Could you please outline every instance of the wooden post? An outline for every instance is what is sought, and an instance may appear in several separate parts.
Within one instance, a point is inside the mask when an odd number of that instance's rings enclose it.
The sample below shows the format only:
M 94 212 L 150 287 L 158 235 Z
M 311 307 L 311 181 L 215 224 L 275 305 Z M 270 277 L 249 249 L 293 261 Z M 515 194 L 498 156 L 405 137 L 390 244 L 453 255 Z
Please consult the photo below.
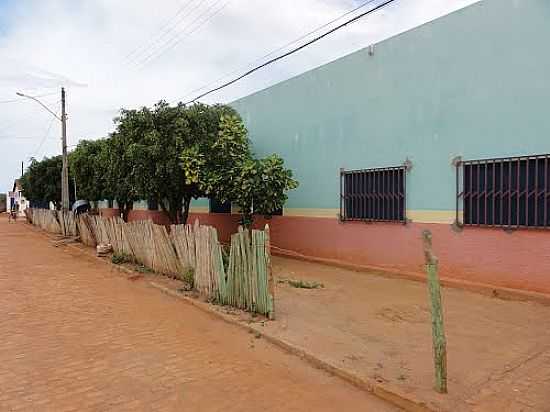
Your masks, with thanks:
M 432 234 L 428 229 L 422 232 L 428 286 L 430 298 L 432 323 L 432 331 L 434 358 L 435 374 L 435 389 L 441 393 L 447 393 L 447 362 L 446 341 L 444 329 L 443 314 L 440 289 L 440 283 L 438 275 L 438 260 L 432 251 Z
M 275 280 L 273 274 L 272 268 L 271 253 L 270 230 L 269 226 L 267 223 L 265 226 L 265 254 L 267 261 L 267 271 L 268 291 L 269 295 L 267 300 L 270 300 L 270 311 L 268 315 L 268 319 L 275 320 Z

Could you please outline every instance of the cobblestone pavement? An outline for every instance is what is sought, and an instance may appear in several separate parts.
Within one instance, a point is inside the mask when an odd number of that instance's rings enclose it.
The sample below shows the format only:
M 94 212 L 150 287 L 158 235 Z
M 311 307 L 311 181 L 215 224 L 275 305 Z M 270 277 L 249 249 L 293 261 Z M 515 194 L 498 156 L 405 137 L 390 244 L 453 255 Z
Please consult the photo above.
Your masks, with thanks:
M 141 282 L 129 282 L 107 265 L 86 259 L 67 248 L 55 248 L 45 236 L 22 222 L 9 225 L 5 216 L 0 218 L 0 411 L 263 411 L 390 411 L 394 408 L 340 380 L 310 366 L 270 345 L 262 339 L 217 319 L 183 302 L 165 295 Z

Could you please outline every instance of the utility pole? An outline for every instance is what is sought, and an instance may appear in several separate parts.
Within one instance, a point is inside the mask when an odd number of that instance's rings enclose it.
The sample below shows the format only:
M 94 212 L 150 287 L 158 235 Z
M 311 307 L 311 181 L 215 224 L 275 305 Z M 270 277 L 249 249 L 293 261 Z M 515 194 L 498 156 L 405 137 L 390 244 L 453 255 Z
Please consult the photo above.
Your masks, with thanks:
M 61 89 L 61 118 L 56 113 L 35 97 L 24 94 L 20 92 L 16 92 L 16 95 L 34 100 L 57 119 L 61 122 L 62 128 L 62 164 L 61 187 L 62 191 L 61 196 L 62 210 L 69 210 L 69 195 L 68 172 L 67 150 L 66 137 L 66 122 L 67 118 L 66 111 L 66 106 L 65 91 L 63 87 Z
M 62 183 L 62 210 L 69 210 L 69 194 L 68 171 L 67 151 L 66 136 L 66 122 L 67 118 L 66 111 L 66 107 L 65 90 L 62 86 L 61 93 L 61 112 L 62 134 Z

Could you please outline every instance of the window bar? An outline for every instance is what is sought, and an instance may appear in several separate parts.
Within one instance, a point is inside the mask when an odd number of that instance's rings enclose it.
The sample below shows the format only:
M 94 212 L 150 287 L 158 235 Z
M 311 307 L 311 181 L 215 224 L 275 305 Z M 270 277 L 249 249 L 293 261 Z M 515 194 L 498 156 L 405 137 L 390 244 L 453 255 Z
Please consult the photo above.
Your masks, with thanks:
M 341 220 L 345 220 L 345 213 L 343 209 L 343 200 L 345 193 L 344 195 L 343 189 L 344 169 L 340 169 L 340 173 L 339 177 L 340 183 L 340 218 Z
M 500 218 L 499 223 L 500 225 L 504 225 L 504 220 L 503 222 L 504 216 L 504 163 L 500 161 L 500 191 L 499 195 L 500 199 Z
M 386 220 L 387 219 L 387 215 L 388 205 L 386 202 L 386 196 L 388 189 L 386 180 L 387 172 L 384 170 L 382 170 L 382 220 Z
M 407 194 L 406 185 L 406 180 L 407 182 L 406 175 L 406 169 L 402 169 L 400 170 L 403 184 L 403 191 L 401 194 L 403 205 L 403 209 L 402 207 L 403 213 L 402 220 L 406 225 L 407 221 L 407 209 L 406 192 Z
M 535 161 L 535 172 L 534 193 L 534 226 L 538 226 L 538 206 L 539 196 L 538 185 L 539 165 L 539 161 L 537 158 Z
M 529 158 L 527 158 L 526 163 L 526 172 L 525 177 L 526 175 L 525 188 L 524 192 L 525 194 L 525 226 L 528 227 L 529 225 Z
M 491 222 L 491 223 L 494 227 L 496 224 L 495 220 L 496 200 L 496 191 L 497 193 L 496 184 L 497 184 L 496 179 L 497 181 L 496 174 L 497 176 L 496 169 L 496 164 L 497 163 L 493 162 L 493 184 L 491 187 L 492 191 L 493 205 L 493 216 Z
M 483 199 L 485 203 L 485 207 L 483 209 L 483 224 L 487 225 L 487 198 L 488 194 L 487 187 L 487 175 L 489 164 L 490 163 L 485 163 L 485 177 L 484 175 L 485 182 L 485 186 L 483 186 L 483 191 L 485 192 L 483 196 Z
M 476 192 L 475 197 L 476 195 L 476 205 L 477 215 L 476 213 L 477 220 L 477 224 L 479 227 L 480 223 L 480 196 L 479 192 Z M 480 164 L 476 163 L 476 182 L 478 187 L 479 187 L 480 181 Z
M 517 198 L 516 223 L 516 227 L 519 227 L 520 223 L 519 219 L 520 213 L 520 163 L 519 159 L 516 159 L 517 165 L 517 181 L 516 188 Z
M 548 183 L 550 179 L 549 180 L 548 171 L 548 156 L 545 160 L 545 171 L 544 192 L 544 200 L 543 204 L 544 208 L 544 226 L 548 225 L 547 215 L 548 205 Z
M 455 222 L 458 226 L 459 222 L 459 198 L 460 194 L 459 185 L 460 178 L 459 180 L 460 163 L 457 163 L 456 168 L 456 207 L 455 212 L 456 210 L 455 220 Z
M 474 166 L 472 163 L 468 168 L 470 171 L 470 186 L 468 192 L 468 197 L 470 200 L 470 209 L 467 211 L 471 213 L 468 217 L 468 221 L 469 223 L 473 223 L 474 198 L 473 191 L 472 191 L 474 180 Z
M 351 214 L 355 220 L 355 216 L 357 216 L 355 201 L 355 193 L 357 193 L 357 185 L 356 172 L 351 172 Z
M 512 163 L 511 160 L 508 166 L 508 226 L 512 226 Z

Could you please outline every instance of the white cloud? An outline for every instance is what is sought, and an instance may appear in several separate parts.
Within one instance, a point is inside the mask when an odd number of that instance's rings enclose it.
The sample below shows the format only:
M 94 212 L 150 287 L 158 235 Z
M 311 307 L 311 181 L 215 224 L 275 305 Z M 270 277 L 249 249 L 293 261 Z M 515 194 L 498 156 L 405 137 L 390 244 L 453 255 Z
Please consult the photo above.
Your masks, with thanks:
M 27 162 L 30 156 L 52 155 L 60 152 L 59 124 L 53 123 L 48 138 L 44 138 L 52 117 L 32 101 L 1 103 L 6 100 L 16 99 L 15 91 L 38 94 L 57 92 L 62 84 L 68 89 L 68 144 L 74 144 L 81 138 L 93 138 L 105 135 L 112 129 L 112 119 L 120 108 L 152 104 L 162 98 L 173 102 L 177 99 L 194 97 L 189 92 L 237 69 L 249 68 L 248 63 L 364 2 L 359 0 L 280 0 L 275 2 L 268 0 L 166 0 L 155 2 L 144 0 L 123 1 L 101 0 L 82 2 L 67 0 L 31 0 L 24 2 L 0 3 L 0 100 L 0 190 L 8 189 L 19 172 L 21 160 Z M 312 46 L 210 97 L 206 101 L 229 101 L 335 59 L 363 47 L 474 2 L 476 0 L 397 0 L 380 11 L 342 30 Z M 53 95 L 42 98 L 55 111 L 58 107 L 58 96 Z M 199 28 L 199 23 L 223 5 L 228 4 L 214 17 Z

